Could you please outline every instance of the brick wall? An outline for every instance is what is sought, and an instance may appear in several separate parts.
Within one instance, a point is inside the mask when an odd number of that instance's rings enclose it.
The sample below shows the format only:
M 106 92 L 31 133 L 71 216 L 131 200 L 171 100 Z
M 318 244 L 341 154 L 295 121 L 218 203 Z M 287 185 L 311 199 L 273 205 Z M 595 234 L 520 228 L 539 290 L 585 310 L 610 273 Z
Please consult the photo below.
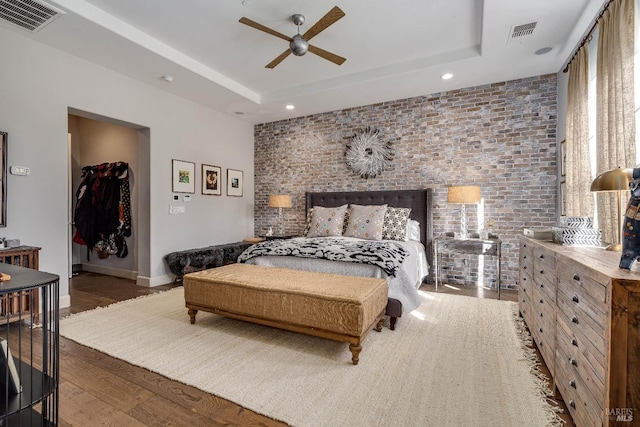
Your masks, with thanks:
M 262 235 L 272 225 L 276 230 L 277 210 L 267 206 L 269 194 L 284 193 L 293 195 L 293 209 L 284 209 L 285 233 L 301 232 L 304 226 L 305 191 L 393 190 L 435 187 L 434 231 L 436 236 L 459 229 L 460 205 L 446 205 L 447 186 L 476 184 L 482 187 L 485 221 L 494 221 L 493 232 L 503 240 L 503 287 L 517 285 L 518 247 L 517 235 L 527 226 L 553 226 L 556 215 L 556 134 L 557 95 L 556 74 L 475 87 L 257 125 L 255 129 L 255 234 Z M 353 174 L 344 162 L 345 145 L 353 134 L 368 126 L 381 129 L 385 137 L 392 141 L 396 151 L 392 166 L 375 178 L 368 180 Z M 470 205 L 467 209 L 470 230 L 476 230 L 476 206 Z

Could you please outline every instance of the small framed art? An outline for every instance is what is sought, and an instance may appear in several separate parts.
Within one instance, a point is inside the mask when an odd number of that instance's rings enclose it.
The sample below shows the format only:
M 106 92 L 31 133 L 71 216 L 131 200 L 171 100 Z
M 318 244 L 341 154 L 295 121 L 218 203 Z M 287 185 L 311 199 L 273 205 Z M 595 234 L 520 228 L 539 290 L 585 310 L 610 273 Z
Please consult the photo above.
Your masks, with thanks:
M 195 193 L 195 163 L 191 162 L 173 159 L 172 162 L 172 192 L 177 193 Z
M 221 168 L 217 166 L 202 164 L 202 195 L 221 195 Z
M 231 169 L 227 169 L 227 195 L 230 196 L 243 197 L 243 171 Z

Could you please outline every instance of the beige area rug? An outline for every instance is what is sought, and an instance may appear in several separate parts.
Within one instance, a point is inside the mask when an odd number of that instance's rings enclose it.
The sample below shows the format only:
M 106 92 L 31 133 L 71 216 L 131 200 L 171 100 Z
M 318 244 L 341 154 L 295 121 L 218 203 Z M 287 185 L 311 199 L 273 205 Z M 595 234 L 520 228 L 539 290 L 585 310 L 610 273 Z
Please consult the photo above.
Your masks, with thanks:
M 189 323 L 182 287 L 72 316 L 61 321 L 61 335 L 84 345 L 227 399 L 270 417 L 298 426 L 547 426 L 561 423 L 547 401 L 533 365 L 532 353 L 523 346 L 523 328 L 515 313 L 516 303 L 432 293 L 422 293 L 423 302 L 416 311 L 399 319 L 396 330 L 372 331 L 364 341 L 359 365 L 353 366 L 347 344 L 251 324 L 200 312 L 194 326 Z

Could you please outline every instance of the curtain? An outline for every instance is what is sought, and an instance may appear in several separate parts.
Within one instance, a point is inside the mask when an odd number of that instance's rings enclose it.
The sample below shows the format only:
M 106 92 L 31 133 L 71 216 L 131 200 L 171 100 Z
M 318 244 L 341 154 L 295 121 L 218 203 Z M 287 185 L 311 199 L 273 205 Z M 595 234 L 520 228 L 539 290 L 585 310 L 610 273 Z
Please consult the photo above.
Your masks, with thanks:
M 590 191 L 590 186 L 592 179 L 592 175 L 589 148 L 589 130 L 588 97 L 589 75 L 589 60 L 588 49 L 586 45 L 577 52 L 576 56 L 569 66 L 568 95 L 565 148 L 566 152 L 566 213 L 570 216 L 593 216 L 594 210 L 594 202 L 593 195 Z
M 596 146 L 598 174 L 618 167 L 629 168 L 634 166 L 636 157 L 634 103 L 634 32 L 635 0 L 616 0 L 611 2 L 599 23 L 599 35 L 597 59 L 597 137 Z M 616 194 L 612 193 L 598 193 L 597 213 L 604 242 L 618 242 L 618 210 Z

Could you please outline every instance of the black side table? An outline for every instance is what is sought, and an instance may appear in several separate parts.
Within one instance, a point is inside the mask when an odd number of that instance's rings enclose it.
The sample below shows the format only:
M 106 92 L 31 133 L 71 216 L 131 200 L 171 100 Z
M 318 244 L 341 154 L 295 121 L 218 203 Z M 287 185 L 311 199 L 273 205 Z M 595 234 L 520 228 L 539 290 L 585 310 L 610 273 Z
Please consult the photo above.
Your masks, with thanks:
M 501 242 L 498 238 L 482 239 L 475 238 L 463 239 L 458 239 L 449 237 L 435 238 L 435 255 L 434 259 L 435 281 L 436 292 L 437 292 L 439 280 L 439 259 L 441 253 L 447 253 L 461 255 L 469 255 L 492 256 L 496 257 L 496 283 L 498 299 L 500 298 L 501 254 Z

